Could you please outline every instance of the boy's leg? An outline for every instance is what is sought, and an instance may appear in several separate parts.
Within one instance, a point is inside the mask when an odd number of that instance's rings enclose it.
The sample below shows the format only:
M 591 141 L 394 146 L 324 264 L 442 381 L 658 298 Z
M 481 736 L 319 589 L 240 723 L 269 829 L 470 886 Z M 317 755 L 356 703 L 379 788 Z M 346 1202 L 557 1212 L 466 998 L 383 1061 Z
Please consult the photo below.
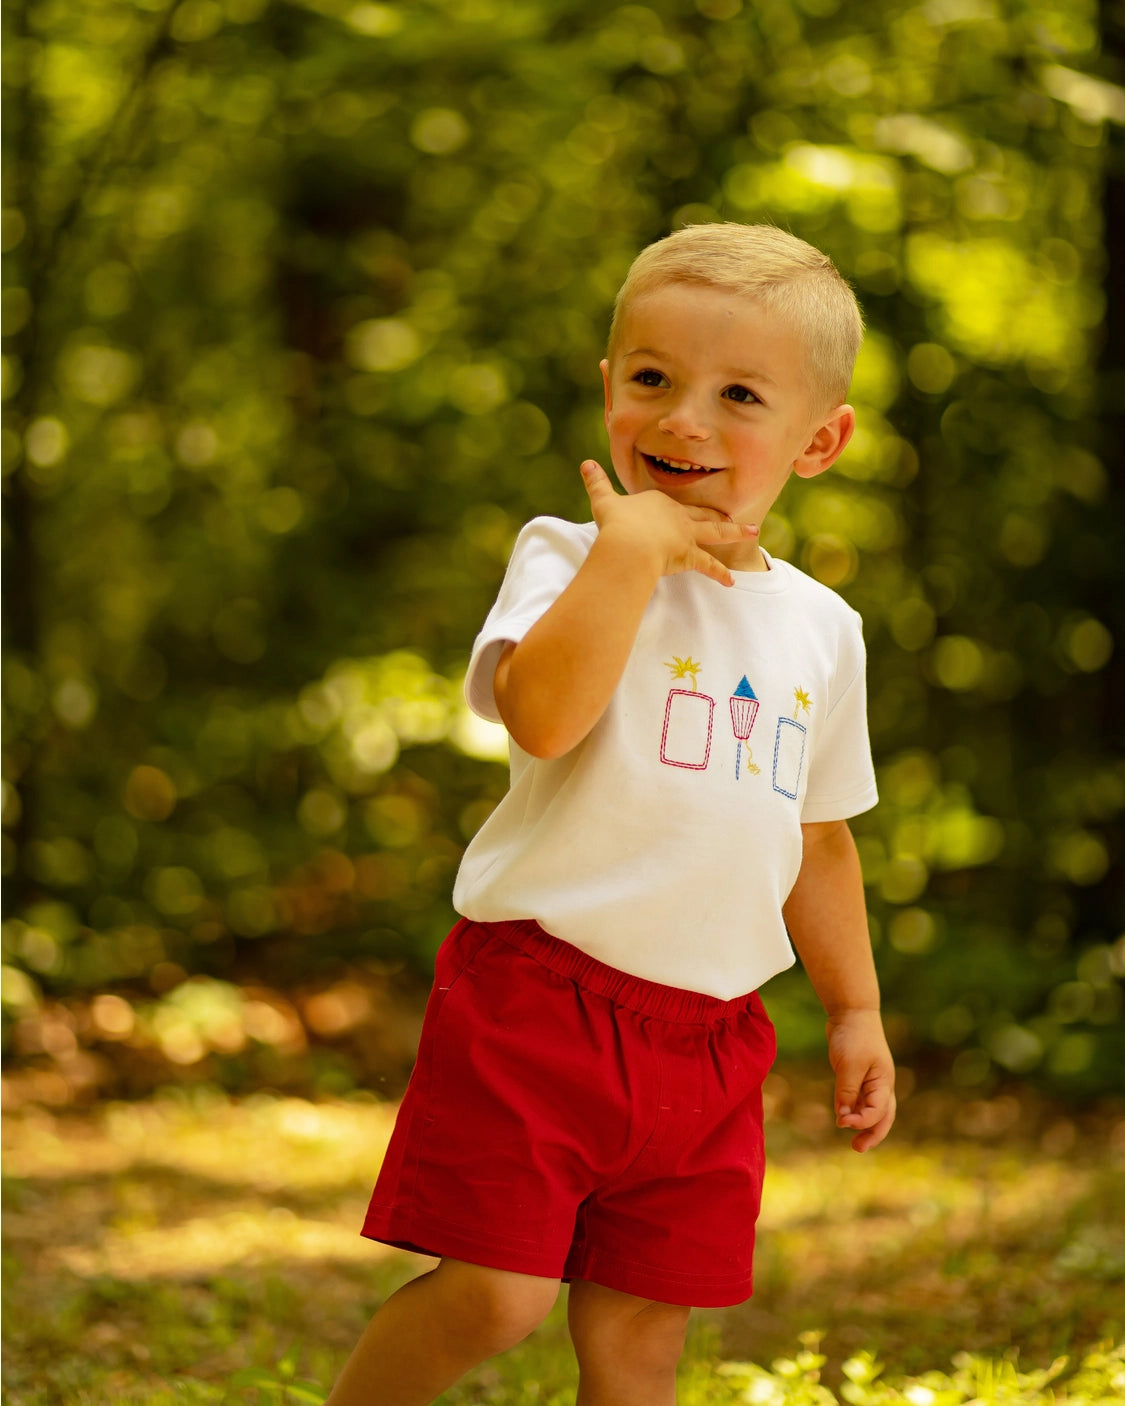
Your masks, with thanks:
M 443 1258 L 437 1268 L 409 1282 L 389 1298 L 375 1314 L 337 1380 L 325 1406 L 426 1406 L 472 1367 L 521 1341 L 547 1316 L 557 1297 L 560 1282 Z
M 652 1301 L 616 1291 L 592 1282 L 576 1279 L 570 1285 L 568 1315 L 570 1330 L 581 1372 L 576 1406 L 676 1406 L 676 1367 L 683 1349 L 690 1308 Z

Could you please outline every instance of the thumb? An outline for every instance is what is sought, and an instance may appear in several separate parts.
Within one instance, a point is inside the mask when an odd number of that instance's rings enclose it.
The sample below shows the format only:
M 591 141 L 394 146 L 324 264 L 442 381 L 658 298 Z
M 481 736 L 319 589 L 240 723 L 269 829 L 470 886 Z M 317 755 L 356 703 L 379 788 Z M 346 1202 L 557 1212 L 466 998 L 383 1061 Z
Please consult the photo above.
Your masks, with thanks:
M 862 1078 L 857 1070 L 839 1070 L 837 1077 L 835 1102 L 837 1117 L 844 1118 L 857 1113 L 862 1094 Z
M 619 495 L 615 491 L 604 469 L 595 460 L 589 459 L 581 464 L 580 469 L 585 487 L 592 506 L 596 508 L 599 504 Z

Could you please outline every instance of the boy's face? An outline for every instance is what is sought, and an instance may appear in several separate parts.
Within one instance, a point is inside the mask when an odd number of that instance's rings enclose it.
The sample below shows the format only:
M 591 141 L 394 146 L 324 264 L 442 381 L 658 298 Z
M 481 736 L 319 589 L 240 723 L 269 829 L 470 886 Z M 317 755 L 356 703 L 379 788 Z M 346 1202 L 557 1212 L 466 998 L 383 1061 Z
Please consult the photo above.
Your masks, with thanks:
M 640 295 L 625 308 L 612 364 L 602 361 L 611 459 L 620 483 L 629 494 L 655 489 L 686 505 L 714 507 L 739 522 L 761 523 L 793 471 L 808 478 L 830 466 L 849 439 L 855 418 L 848 406 L 817 414 L 805 373 L 806 358 L 800 338 L 785 322 L 748 297 L 706 285 L 670 283 Z M 708 549 L 733 569 L 761 569 L 762 560 L 755 541 Z

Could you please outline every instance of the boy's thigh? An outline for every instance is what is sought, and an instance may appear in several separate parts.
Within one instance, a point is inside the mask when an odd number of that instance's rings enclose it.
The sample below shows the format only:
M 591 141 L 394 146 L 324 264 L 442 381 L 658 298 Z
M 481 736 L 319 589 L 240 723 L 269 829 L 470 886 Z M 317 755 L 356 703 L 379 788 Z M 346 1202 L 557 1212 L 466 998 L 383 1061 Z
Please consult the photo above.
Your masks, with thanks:
M 366 1233 L 435 1254 L 490 1263 L 533 1274 L 561 1276 L 579 1206 L 592 1190 L 639 1151 L 637 1123 L 630 1105 L 632 1082 L 609 1002 L 591 1002 L 575 983 L 504 942 L 464 932 L 452 952 L 438 959 L 440 1001 L 429 1011 L 415 1071 L 373 1200 Z
M 557 1299 L 561 1284 L 558 1277 L 536 1276 L 445 1257 L 427 1278 L 433 1279 L 432 1287 L 449 1303 L 451 1316 L 478 1318 L 499 1326 L 522 1327 L 529 1333 L 549 1314 Z
M 495 1180 L 509 1157 L 516 1167 L 535 1166 L 574 1182 L 574 1190 L 584 1195 L 605 1167 L 614 1166 L 628 1151 L 630 1122 L 630 1076 L 607 1011 L 592 1011 L 584 993 L 571 982 L 512 948 L 485 947 L 445 999 L 433 1051 L 431 1084 L 432 1142 L 447 1134 L 469 1143 L 466 1152 L 486 1180 Z M 454 1127 L 479 1134 L 469 1138 Z
M 757 997 L 742 1015 L 707 1030 L 670 1032 L 662 1052 L 662 1091 L 659 1117 L 641 1156 L 621 1175 L 598 1187 L 580 1207 L 573 1246 L 565 1268 L 567 1278 L 586 1279 L 654 1301 L 702 1307 L 726 1306 L 744 1301 L 751 1293 L 754 1243 L 765 1169 L 761 1087 L 775 1054 L 774 1030 Z

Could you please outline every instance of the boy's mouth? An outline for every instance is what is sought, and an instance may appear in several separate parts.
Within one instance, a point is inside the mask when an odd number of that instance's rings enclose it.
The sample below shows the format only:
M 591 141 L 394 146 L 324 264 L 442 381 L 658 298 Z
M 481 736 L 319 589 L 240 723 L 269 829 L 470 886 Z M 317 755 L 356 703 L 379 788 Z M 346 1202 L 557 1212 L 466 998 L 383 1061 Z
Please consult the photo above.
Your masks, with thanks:
M 690 461 L 685 461 L 647 454 L 642 454 L 648 465 L 658 473 L 687 478 L 700 478 L 722 471 L 721 467 L 700 465 Z

